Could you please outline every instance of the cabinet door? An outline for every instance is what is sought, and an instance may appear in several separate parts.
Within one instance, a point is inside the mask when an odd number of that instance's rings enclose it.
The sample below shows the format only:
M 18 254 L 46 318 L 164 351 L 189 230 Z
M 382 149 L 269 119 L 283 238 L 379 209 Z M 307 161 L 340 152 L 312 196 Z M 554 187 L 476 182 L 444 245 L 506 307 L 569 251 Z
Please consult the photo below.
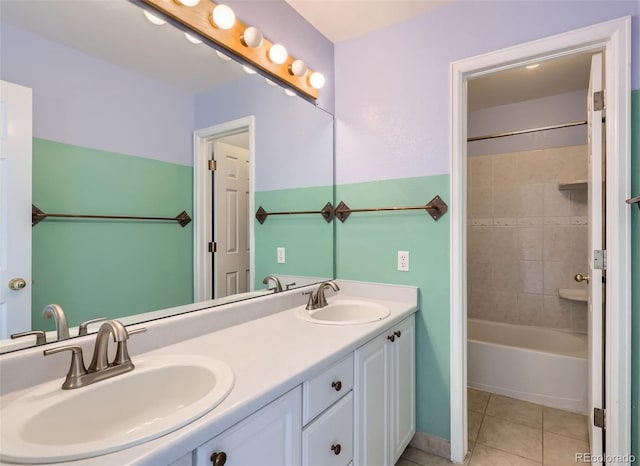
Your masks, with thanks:
M 415 433 L 415 318 L 413 314 L 410 318 L 406 319 L 394 328 L 394 341 L 390 342 L 391 368 L 390 406 L 391 426 L 391 449 L 392 457 L 390 463 L 395 465 Z
M 292 466 L 301 464 L 301 388 L 297 387 L 208 442 L 197 448 L 195 457 L 195 464 L 199 466 L 212 465 L 211 456 L 215 453 L 224 453 L 226 457 L 225 466 Z
M 356 369 L 355 392 L 356 401 L 355 416 L 355 430 L 356 446 L 354 460 L 355 466 L 388 466 L 391 455 L 389 449 L 389 429 L 390 425 L 389 412 L 389 394 L 390 390 L 389 381 L 390 376 L 387 333 L 377 337 L 356 350 Z

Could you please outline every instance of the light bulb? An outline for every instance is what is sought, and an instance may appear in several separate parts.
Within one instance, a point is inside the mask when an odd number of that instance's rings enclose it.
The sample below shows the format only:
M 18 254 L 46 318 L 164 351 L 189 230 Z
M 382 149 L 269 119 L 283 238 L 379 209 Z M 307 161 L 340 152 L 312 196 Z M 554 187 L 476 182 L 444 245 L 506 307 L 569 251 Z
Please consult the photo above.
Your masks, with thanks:
M 235 23 L 235 15 L 232 9 L 228 5 L 218 4 L 214 9 L 212 13 L 212 19 L 214 24 L 221 29 L 227 30 L 232 28 Z
M 273 81 L 267 78 L 265 78 L 266 83 L 272 86 L 276 86 L 276 83 Z
M 246 65 L 242 65 L 242 67 L 247 74 L 256 74 L 256 71 L 250 67 Z
M 285 47 L 279 44 L 273 44 L 269 50 L 268 55 L 271 61 L 276 64 L 283 64 L 287 59 L 287 51 Z
M 244 30 L 242 37 L 243 44 L 247 46 L 252 48 L 256 48 L 261 46 L 263 42 L 263 35 L 260 30 L 254 27 L 249 27 Z
M 285 88 L 284 91 L 286 95 L 290 96 L 294 96 L 297 94 L 289 89 Z
M 293 61 L 289 68 L 290 73 L 295 76 L 301 77 L 305 75 L 308 69 L 308 68 L 304 61 L 300 60 L 296 60 L 294 61 Z
M 166 23 L 166 21 L 145 10 L 143 10 L 143 12 L 147 19 L 153 24 L 158 25 L 162 25 Z
M 196 6 L 199 2 L 199 0 L 174 0 L 178 3 L 189 7 Z
M 325 78 L 322 74 L 318 72 L 313 72 L 309 78 L 309 83 L 312 87 L 316 89 L 320 89 L 324 86 L 325 82 Z
M 230 61 L 231 59 L 231 58 L 221 52 L 217 50 L 215 52 L 217 56 L 221 59 L 225 61 Z
M 201 44 L 202 42 L 202 40 L 189 33 L 185 32 L 185 36 L 188 41 L 194 44 Z

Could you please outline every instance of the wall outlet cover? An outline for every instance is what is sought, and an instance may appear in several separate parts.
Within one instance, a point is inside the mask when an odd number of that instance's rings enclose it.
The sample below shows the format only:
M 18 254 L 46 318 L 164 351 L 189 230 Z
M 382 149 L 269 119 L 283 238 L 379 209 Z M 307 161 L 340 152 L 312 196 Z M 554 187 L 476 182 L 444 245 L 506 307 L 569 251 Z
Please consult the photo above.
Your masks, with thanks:
M 285 263 L 285 248 L 283 247 L 278 247 L 277 250 L 277 263 Z
M 409 271 L 409 252 L 407 251 L 398 251 L 397 262 L 397 270 L 400 271 Z

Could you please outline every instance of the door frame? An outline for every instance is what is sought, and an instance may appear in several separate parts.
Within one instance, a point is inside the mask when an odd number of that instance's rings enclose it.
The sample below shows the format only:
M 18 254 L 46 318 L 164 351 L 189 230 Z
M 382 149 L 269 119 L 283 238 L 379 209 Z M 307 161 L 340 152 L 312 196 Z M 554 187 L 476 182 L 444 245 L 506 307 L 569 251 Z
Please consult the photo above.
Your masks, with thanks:
M 209 241 L 214 241 L 212 226 L 212 192 L 211 173 L 208 167 L 209 154 L 207 150 L 207 145 L 209 141 L 244 132 L 249 132 L 249 191 L 249 212 L 255 212 L 255 116 L 249 116 L 194 131 L 193 145 L 194 149 L 194 211 L 195 215 L 194 222 L 194 301 L 204 301 L 211 291 L 211 272 L 215 261 L 214 254 L 209 253 L 208 248 Z M 255 282 L 255 222 L 249 220 L 250 250 L 250 286 Z
M 630 196 L 630 85 L 631 17 L 624 17 L 451 63 L 451 87 L 450 96 L 451 116 L 450 199 L 451 203 L 450 258 L 450 411 L 451 461 L 462 464 L 467 451 L 467 298 L 466 232 L 467 202 L 467 79 L 548 59 L 580 52 L 605 50 L 606 114 L 606 226 L 607 248 L 606 326 L 605 343 L 605 404 L 607 412 L 606 455 L 629 455 L 631 446 L 630 423 L 631 406 L 630 391 L 631 368 L 630 363 L 631 327 L 630 206 L 624 202 Z

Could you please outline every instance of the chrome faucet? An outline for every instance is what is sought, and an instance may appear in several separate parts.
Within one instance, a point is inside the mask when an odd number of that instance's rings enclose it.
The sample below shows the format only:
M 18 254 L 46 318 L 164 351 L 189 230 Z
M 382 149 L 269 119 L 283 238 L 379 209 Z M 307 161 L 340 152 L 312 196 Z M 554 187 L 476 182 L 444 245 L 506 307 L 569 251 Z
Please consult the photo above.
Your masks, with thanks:
M 57 340 L 59 341 L 64 340 L 70 338 L 69 329 L 66 317 L 64 312 L 60 305 L 54 304 L 49 304 L 43 309 L 42 316 L 44 318 L 49 319 L 53 318 L 54 320 L 57 334 Z
M 268 284 L 270 280 L 274 282 L 275 287 L 270 289 L 273 289 L 275 293 L 282 292 L 283 290 L 281 283 L 277 276 L 273 275 L 268 275 L 264 278 L 262 283 L 268 285 Z
M 322 308 L 328 305 L 324 292 L 326 288 L 332 288 L 336 292 L 340 290 L 339 286 L 333 281 L 327 281 L 321 283 L 318 288 L 315 294 L 311 291 L 303 294 L 309 294 L 309 299 L 306 308 L 308 310 L 313 310 L 317 309 Z
M 61 389 L 73 389 L 78 388 L 131 371 L 135 367 L 129 356 L 127 348 L 127 340 L 129 336 L 138 333 L 145 332 L 147 328 L 143 328 L 128 332 L 122 323 L 116 320 L 109 320 L 102 324 L 97 334 L 92 361 L 87 369 L 85 369 L 82 348 L 78 345 L 69 345 L 46 350 L 42 353 L 46 356 L 70 350 L 72 354 L 71 365 Z M 108 342 L 111 335 L 117 344 L 116 356 L 110 364 L 108 358 Z

